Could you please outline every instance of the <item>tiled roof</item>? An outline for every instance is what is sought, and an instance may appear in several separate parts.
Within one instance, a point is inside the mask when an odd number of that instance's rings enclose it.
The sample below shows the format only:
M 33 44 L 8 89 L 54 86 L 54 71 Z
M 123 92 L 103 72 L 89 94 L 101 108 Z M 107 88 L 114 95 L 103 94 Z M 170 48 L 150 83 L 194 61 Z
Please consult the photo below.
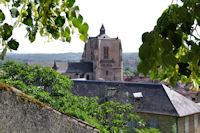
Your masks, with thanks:
M 102 25 L 100 29 L 100 34 L 95 37 L 89 37 L 89 39 L 111 39 L 114 40 L 112 39 L 117 40 L 118 38 L 119 37 L 115 38 L 110 38 L 107 34 L 106 36 L 104 25 Z
M 124 82 L 92 81 L 74 81 L 74 87 L 71 92 L 76 91 L 78 95 L 87 96 L 98 96 L 101 101 L 102 101 L 106 100 L 105 95 L 107 91 L 107 89 L 113 87 L 117 89 L 117 91 L 130 94 L 129 96 L 122 99 L 121 97 L 121 99 L 125 101 L 130 99 L 130 97 L 128 97 L 134 94 L 132 93 L 136 93 L 141 92 L 143 97 L 142 98 L 142 107 L 137 111 L 140 112 L 159 114 L 167 115 L 181 117 L 197 113 L 200 113 L 200 106 L 197 104 L 186 98 L 173 90 L 162 84 L 142 83 Z
M 69 62 L 68 64 L 67 71 L 65 72 L 70 73 L 82 73 L 89 72 L 93 72 L 93 63 L 87 62 Z
M 57 70 L 56 71 L 60 73 L 60 74 L 66 72 L 67 64 L 69 63 L 65 62 L 55 62 L 56 64 L 57 68 Z M 51 67 L 53 68 L 54 64 L 54 62 L 28 62 L 27 64 L 30 65 L 37 65 L 38 64 L 44 67 L 48 67 L 46 66 Z

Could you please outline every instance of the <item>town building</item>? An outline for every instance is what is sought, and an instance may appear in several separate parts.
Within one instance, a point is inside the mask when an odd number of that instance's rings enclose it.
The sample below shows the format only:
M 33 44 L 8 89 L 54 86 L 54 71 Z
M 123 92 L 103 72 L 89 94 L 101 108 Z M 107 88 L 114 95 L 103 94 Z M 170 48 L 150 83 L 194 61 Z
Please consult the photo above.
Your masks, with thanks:
M 102 25 L 99 36 L 93 37 L 89 37 L 89 39 L 85 45 L 84 51 L 82 57 L 81 62 L 69 62 L 68 65 L 65 75 L 70 75 L 72 79 L 83 78 L 87 79 L 88 80 L 95 80 L 116 81 L 122 81 L 123 75 L 122 53 L 121 40 L 117 38 L 111 38 L 107 35 L 106 34 L 105 30 L 104 25 Z
M 99 97 L 99 103 L 103 103 L 109 100 L 115 101 L 123 104 L 130 103 L 133 107 L 133 112 L 141 116 L 147 123 L 147 127 L 150 127 L 160 129 L 161 133 L 200 133 L 200 106 L 196 103 L 185 97 L 173 90 L 162 84 L 156 83 L 141 83 L 125 82 L 103 81 L 80 81 L 74 80 L 74 86 L 71 90 L 74 94 L 82 96 L 95 97 L 95 96 Z M 132 123 L 130 128 L 134 129 L 134 123 Z

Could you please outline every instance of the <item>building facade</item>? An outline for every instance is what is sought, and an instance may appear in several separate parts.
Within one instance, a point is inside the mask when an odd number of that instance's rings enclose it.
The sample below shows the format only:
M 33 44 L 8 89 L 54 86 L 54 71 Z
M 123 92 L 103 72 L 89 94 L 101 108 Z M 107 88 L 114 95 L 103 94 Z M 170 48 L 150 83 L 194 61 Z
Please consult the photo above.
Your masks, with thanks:
M 66 75 L 70 75 L 72 79 L 80 78 L 84 78 L 88 80 L 95 80 L 116 81 L 122 81 L 123 75 L 122 76 L 123 72 L 122 53 L 121 40 L 117 38 L 111 38 L 107 35 L 106 35 L 104 26 L 102 25 L 99 36 L 93 37 L 89 37 L 89 39 L 85 45 L 84 51 L 82 57 L 81 62 L 77 63 L 72 62 L 68 63 L 67 72 L 66 70 Z
M 82 96 L 95 97 L 96 95 L 99 99 L 98 103 L 103 103 L 107 101 L 112 101 L 119 102 L 123 104 L 130 103 L 133 107 L 133 113 L 137 114 L 143 118 L 146 123 L 146 127 L 148 128 L 150 127 L 159 129 L 163 133 L 200 133 L 200 106 L 189 99 L 185 97 L 173 90 L 162 84 L 157 83 L 142 83 L 124 82 L 102 81 L 78 81 L 74 81 L 74 86 L 71 90 L 74 94 Z M 130 128 L 134 133 L 135 124 L 130 122 Z

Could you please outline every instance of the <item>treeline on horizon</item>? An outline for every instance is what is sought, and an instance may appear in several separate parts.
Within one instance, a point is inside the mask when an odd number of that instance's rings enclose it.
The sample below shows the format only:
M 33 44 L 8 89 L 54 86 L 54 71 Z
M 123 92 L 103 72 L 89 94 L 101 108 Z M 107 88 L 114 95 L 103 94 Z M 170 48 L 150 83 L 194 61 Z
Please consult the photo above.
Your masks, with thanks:
M 30 62 L 55 62 L 53 61 L 60 62 L 79 62 L 81 60 L 82 54 L 81 52 L 77 53 L 69 53 L 51 54 L 21 54 L 11 53 L 7 53 L 5 58 L 3 62 L 2 60 L 0 63 L 0 65 L 4 62 L 8 60 L 10 61 L 23 62 L 25 63 Z M 139 63 L 139 58 L 138 53 L 124 53 L 122 54 L 123 62 L 123 66 L 125 71 L 127 67 L 132 70 L 127 70 L 131 72 L 136 71 L 138 63 Z
M 6 58 L 5 56 L 5 60 L 15 61 L 20 62 L 50 62 L 54 61 L 61 62 L 79 62 L 81 59 L 82 53 L 80 52 L 78 53 L 68 53 L 52 54 L 21 54 L 11 53 L 7 53 Z M 129 59 L 135 59 L 139 58 L 138 55 L 138 53 L 123 53 L 123 61 Z

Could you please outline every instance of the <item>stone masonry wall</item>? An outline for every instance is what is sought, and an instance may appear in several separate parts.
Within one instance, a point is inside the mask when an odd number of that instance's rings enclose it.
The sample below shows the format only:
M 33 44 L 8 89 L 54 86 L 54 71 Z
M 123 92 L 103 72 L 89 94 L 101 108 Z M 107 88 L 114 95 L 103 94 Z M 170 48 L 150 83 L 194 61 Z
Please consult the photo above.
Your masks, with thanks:
M 3 88 L 1 83 L 0 85 L 0 132 L 3 133 L 95 133 L 99 132 L 99 130 L 83 121 L 77 119 L 63 114 L 40 102 L 26 95 L 20 91 L 14 88 L 8 89 Z

